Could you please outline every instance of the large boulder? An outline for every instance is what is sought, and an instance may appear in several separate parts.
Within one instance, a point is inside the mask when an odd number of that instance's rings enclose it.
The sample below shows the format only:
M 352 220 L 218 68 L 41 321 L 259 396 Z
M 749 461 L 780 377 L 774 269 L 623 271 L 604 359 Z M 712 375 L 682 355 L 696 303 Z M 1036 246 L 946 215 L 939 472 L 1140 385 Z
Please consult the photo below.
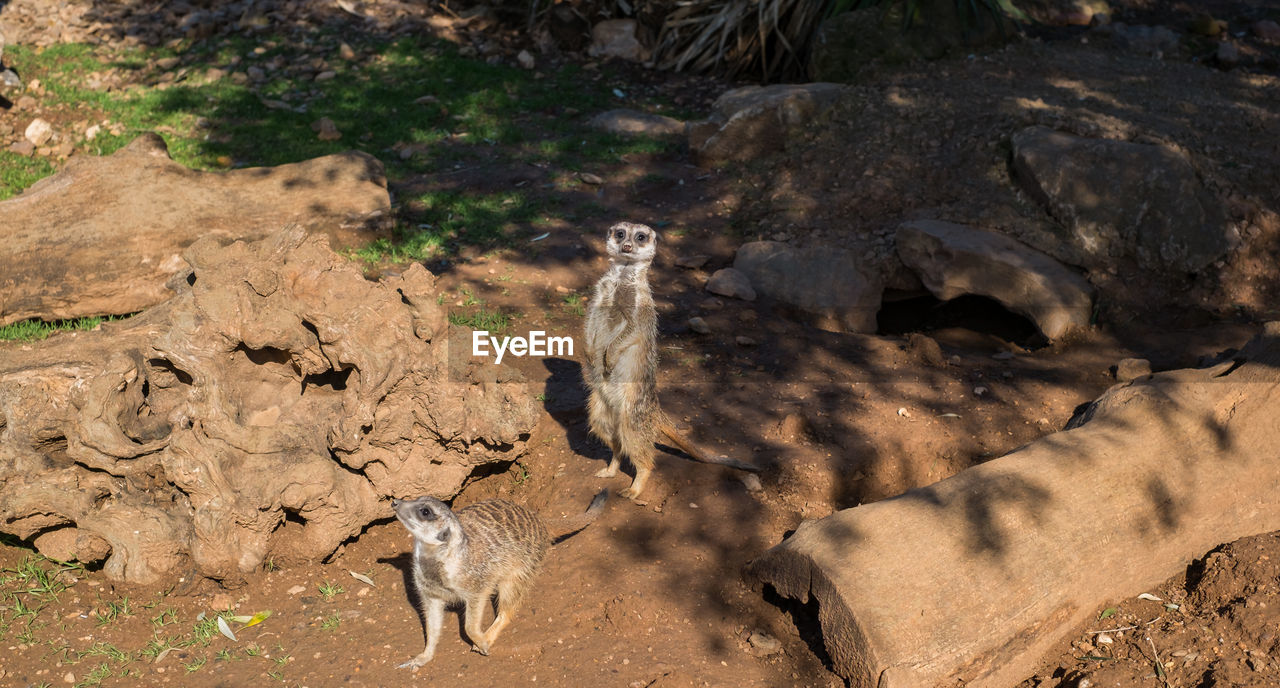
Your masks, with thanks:
M 742 162 L 784 150 L 788 141 L 801 127 L 831 106 L 845 89 L 842 85 L 830 83 L 811 83 L 807 84 L 778 84 L 766 86 L 745 86 L 725 92 L 713 103 L 713 111 L 706 120 L 689 123 L 688 132 L 689 147 L 699 164 L 708 166 L 733 161 Z
M 95 315 L 134 313 L 164 300 L 174 293 L 165 285 L 173 276 L 188 270 L 181 251 L 201 237 L 257 240 L 291 223 L 328 235 L 338 248 L 364 243 L 372 237 L 367 229 L 385 220 L 391 204 L 381 163 L 363 152 L 351 151 L 276 167 L 207 172 L 189 169 L 170 158 L 163 138 L 147 133 L 109 157 L 77 156 L 55 175 L 39 181 L 18 196 L 0 203 L 0 264 L 7 266 L 0 273 L 0 325 L 32 318 L 50 320 Z
M 897 231 L 896 244 L 899 258 L 938 299 L 949 300 L 967 294 L 986 296 L 1032 321 L 1048 339 L 1057 339 L 1073 329 L 1083 329 L 1089 325 L 1092 311 L 1092 287 L 1085 279 L 1049 256 L 1000 233 L 942 221 L 921 220 L 904 223 Z
M 817 327 L 825 330 L 872 333 L 877 330 L 877 314 L 880 308 L 884 289 L 883 278 L 877 266 L 868 266 L 853 252 L 822 246 L 793 248 L 782 242 L 759 241 L 745 244 L 737 250 L 733 268 L 744 275 L 758 294 L 799 311 L 811 319 Z
M 1079 137 L 1037 126 L 1018 131 L 1012 138 L 1014 176 L 1021 186 L 1066 227 L 1070 253 L 1092 270 L 1112 265 L 1116 256 L 1132 257 L 1143 269 L 1197 272 L 1223 255 L 1231 246 L 1231 231 L 1222 205 L 1205 187 L 1188 161 L 1180 154 L 1161 146 Z
M 328 249 L 326 238 L 293 226 L 252 244 L 205 237 L 183 252 L 188 271 L 175 280 L 175 296 L 139 315 L 86 333 L 56 335 L 36 346 L 0 342 L 0 533 L 13 534 L 60 558 L 101 559 L 108 578 L 143 583 L 171 580 L 186 571 L 234 585 L 270 558 L 279 564 L 324 558 L 372 521 L 389 516 L 389 497 L 454 495 L 478 465 L 519 459 L 539 409 L 519 386 L 477 381 L 447 357 L 448 328 L 430 273 L 417 264 L 402 275 L 371 283 L 356 265 Z

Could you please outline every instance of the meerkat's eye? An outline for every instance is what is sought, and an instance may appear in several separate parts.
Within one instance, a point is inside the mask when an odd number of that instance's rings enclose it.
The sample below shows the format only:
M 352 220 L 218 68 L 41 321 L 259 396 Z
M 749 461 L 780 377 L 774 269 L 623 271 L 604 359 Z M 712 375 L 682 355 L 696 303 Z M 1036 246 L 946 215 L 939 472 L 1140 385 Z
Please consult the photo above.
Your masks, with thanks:
M 614 235 L 615 239 L 620 240 L 625 239 L 625 231 L 621 230 L 617 230 Z
M 435 513 L 428 507 L 425 506 L 420 508 L 419 513 L 424 520 L 431 521 L 436 519 Z
M 641 232 L 636 234 L 635 238 L 638 243 L 642 243 L 646 241 L 647 237 L 646 233 Z

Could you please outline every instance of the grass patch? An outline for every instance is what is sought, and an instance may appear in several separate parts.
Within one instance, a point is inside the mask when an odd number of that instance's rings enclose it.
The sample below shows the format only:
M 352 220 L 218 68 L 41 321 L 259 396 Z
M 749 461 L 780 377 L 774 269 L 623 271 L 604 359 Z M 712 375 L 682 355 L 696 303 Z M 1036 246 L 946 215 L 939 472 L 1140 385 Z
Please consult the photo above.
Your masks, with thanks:
M 511 326 L 511 316 L 498 310 L 491 310 L 484 306 L 480 306 L 477 310 L 471 313 L 450 313 L 448 319 L 451 324 L 476 330 L 502 333 Z
M 92 316 L 73 319 L 47 322 L 36 319 L 21 321 L 0 327 L 0 341 L 37 341 L 42 340 L 57 332 L 70 331 L 90 331 L 96 329 L 105 321 L 114 321 L 128 316 L 110 316 L 104 317 Z

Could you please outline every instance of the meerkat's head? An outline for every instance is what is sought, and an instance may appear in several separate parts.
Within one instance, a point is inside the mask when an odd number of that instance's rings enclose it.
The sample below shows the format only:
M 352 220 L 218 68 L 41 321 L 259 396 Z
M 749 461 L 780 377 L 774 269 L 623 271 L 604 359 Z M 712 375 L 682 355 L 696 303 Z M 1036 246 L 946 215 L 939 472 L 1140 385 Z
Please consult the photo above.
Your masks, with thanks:
M 426 496 L 411 500 L 392 499 L 397 519 L 403 524 L 417 542 L 425 546 L 444 546 L 462 534 L 456 517 L 449 507 L 440 500 Z
M 627 264 L 651 262 L 656 253 L 657 232 L 644 224 L 620 222 L 609 227 L 606 247 L 609 258 L 613 262 Z

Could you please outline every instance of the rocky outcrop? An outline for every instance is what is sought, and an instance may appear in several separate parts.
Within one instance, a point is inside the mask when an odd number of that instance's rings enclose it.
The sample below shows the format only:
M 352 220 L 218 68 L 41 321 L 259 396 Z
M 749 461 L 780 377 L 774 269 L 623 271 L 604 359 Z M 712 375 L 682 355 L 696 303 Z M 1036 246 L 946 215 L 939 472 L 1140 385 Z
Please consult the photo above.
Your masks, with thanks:
M 352 151 L 276 167 L 217 172 L 193 171 L 172 160 L 161 137 L 147 133 L 109 157 L 73 157 L 59 173 L 38 182 L 18 196 L 0 203 L 0 264 L 7 266 L 0 274 L 0 325 L 31 318 L 50 320 L 93 315 L 134 313 L 173 295 L 166 282 L 189 268 L 181 257 L 183 249 L 202 237 L 256 240 L 291 223 L 329 235 L 337 247 L 365 243 L 371 238 L 367 227 L 378 224 L 391 207 L 381 164 L 370 155 Z
M 417 264 L 401 276 L 370 283 L 355 264 L 329 250 L 326 239 L 294 226 L 251 244 L 207 236 L 185 250 L 173 297 L 139 315 L 86 333 L 60 334 L 34 347 L 0 342 L 0 531 L 30 541 L 53 556 L 91 561 L 105 557 L 104 571 L 110 579 L 149 583 L 194 573 L 233 585 L 269 558 L 278 564 L 323 558 L 372 521 L 389 516 L 388 498 L 427 494 L 445 498 L 454 495 L 476 466 L 521 457 L 538 412 L 532 397 L 516 386 L 477 381 L 447 359 L 447 326 L 430 273 Z M 485 365 L 490 380 L 501 379 L 500 366 Z
M 898 254 L 904 265 L 915 273 L 934 296 L 942 300 L 950 300 L 965 294 L 974 294 L 990 298 L 1033 322 L 1048 339 L 1057 339 L 1072 330 L 1088 327 L 1092 311 L 1092 289 L 1087 281 L 1052 258 L 1003 234 L 942 221 L 911 221 L 898 227 L 896 242 Z
M 797 84 L 741 87 L 724 93 L 714 102 L 712 114 L 705 120 L 689 123 L 688 134 L 689 147 L 699 164 L 710 166 L 732 161 L 746 161 L 785 149 L 787 140 L 801 127 L 832 105 L 843 91 L 842 85 L 829 83 Z
M 738 249 L 733 268 L 745 275 L 757 293 L 803 313 L 819 327 L 826 330 L 865 333 L 875 332 L 877 328 L 876 316 L 880 308 L 884 287 L 878 266 L 865 266 L 856 254 L 820 245 L 797 250 L 782 242 L 761 241 L 745 244 Z
M 1203 185 L 1190 163 L 1182 155 L 1161 146 L 1078 137 L 1038 126 L 1025 129 L 1013 135 L 1013 169 L 1016 180 L 1067 229 L 1067 241 L 1091 270 L 1113 265 L 1115 256 L 1133 257 L 1142 268 L 1154 270 L 1167 269 L 1190 273 L 1200 270 L 1222 256 L 1231 247 L 1231 231 L 1222 205 Z

